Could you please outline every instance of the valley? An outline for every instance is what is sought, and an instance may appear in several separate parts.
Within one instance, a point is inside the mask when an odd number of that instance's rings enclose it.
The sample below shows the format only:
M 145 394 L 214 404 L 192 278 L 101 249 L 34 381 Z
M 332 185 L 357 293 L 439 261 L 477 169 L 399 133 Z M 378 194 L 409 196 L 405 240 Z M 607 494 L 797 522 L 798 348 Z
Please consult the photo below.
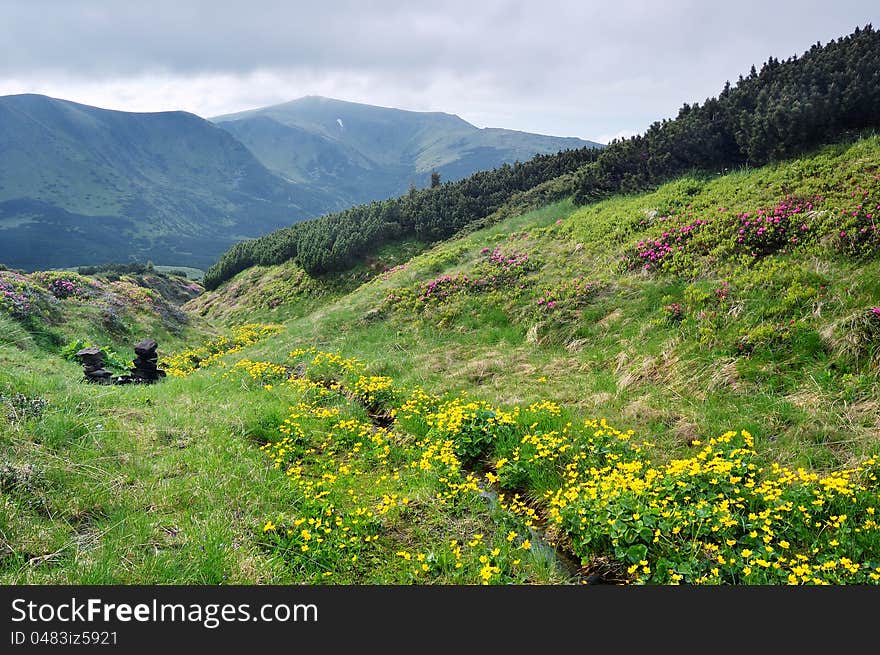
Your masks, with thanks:
M 26 164 L 6 165 L 4 174 L 34 193 L 0 199 L 0 496 L 0 579 L 4 584 L 365 585 L 876 585 L 880 580 L 880 180 L 880 36 L 870 25 L 784 61 L 773 58 L 713 96 L 608 147 L 563 149 L 464 175 L 458 164 L 491 165 L 481 156 L 512 137 L 505 131 L 480 130 L 451 114 L 401 112 L 314 97 L 208 121 L 183 113 L 129 116 L 33 95 L 0 99 L 1 144 L 34 127 L 35 112 L 62 124 Z M 441 172 L 426 188 L 375 185 L 376 192 L 397 194 L 295 222 L 291 211 L 308 209 L 294 187 L 355 202 L 384 165 L 399 177 Z M 137 240 L 175 256 L 152 263 L 101 261 L 99 246 L 118 254 Z M 130 129 L 146 144 L 135 162 L 109 154 Z M 120 228 L 120 211 L 150 205 L 161 219 Z M 112 138 L 96 150 L 77 139 L 97 124 Z M 52 253 L 56 266 L 16 265 L 39 249 Z M 54 170 L 47 152 L 66 156 Z M 520 138 L 530 151 L 543 137 Z M 196 224 L 200 206 L 212 220 Z
M 0 384 L 7 409 L 4 455 L 5 553 L 0 567 L 5 582 L 190 583 L 537 583 L 856 584 L 876 582 L 877 407 L 880 276 L 875 259 L 852 258 L 853 240 L 872 249 L 876 233 L 860 229 L 880 202 L 876 166 L 880 145 L 873 137 L 769 167 L 720 176 L 680 178 L 649 193 L 614 198 L 578 209 L 566 201 L 501 221 L 358 279 L 313 278 L 290 267 L 248 269 L 222 288 L 187 301 L 185 326 L 171 331 L 137 308 L 124 335 L 107 335 L 87 302 L 65 297 L 54 325 L 55 341 L 5 318 Z M 170 378 L 152 386 L 96 387 L 79 383 L 80 367 L 59 357 L 56 345 L 90 330 L 122 354 L 128 342 L 154 335 Z M 765 215 L 789 237 L 773 240 L 750 220 Z M 539 539 L 578 564 L 574 572 L 560 565 Z

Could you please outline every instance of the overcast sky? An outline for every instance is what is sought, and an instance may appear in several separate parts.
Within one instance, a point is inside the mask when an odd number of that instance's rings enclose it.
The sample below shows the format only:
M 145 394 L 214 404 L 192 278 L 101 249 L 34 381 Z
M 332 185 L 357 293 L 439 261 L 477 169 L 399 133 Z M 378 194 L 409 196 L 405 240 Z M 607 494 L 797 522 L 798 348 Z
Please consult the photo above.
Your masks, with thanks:
M 501 127 L 602 141 L 643 131 L 655 120 L 675 115 L 682 103 L 702 100 L 771 56 L 783 59 L 871 22 L 880 28 L 879 0 L 715 1 L 710 0 L 514 1 L 493 0 L 323 1 L 79 0 L 0 0 L 0 94 L 39 93 L 103 107 L 133 111 L 187 110 L 206 117 L 283 102 L 310 94 L 387 106 L 454 113 L 481 127 Z

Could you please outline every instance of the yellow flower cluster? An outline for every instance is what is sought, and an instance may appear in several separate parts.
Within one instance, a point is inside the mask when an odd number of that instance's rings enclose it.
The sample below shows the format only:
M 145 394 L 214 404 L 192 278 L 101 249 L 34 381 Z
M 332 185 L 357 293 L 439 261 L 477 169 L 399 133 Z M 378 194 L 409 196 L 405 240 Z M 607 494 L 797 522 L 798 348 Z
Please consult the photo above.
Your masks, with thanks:
M 412 509 L 412 500 L 398 485 L 418 479 L 434 487 L 434 502 L 454 509 L 487 492 L 478 476 L 466 469 L 476 457 L 489 466 L 484 479 L 499 485 L 498 506 L 525 527 L 552 526 L 584 560 L 600 556 L 618 561 L 633 583 L 758 584 L 836 584 L 880 581 L 880 567 L 869 555 L 880 547 L 880 532 L 875 507 L 880 502 L 877 458 L 871 458 L 856 467 L 825 475 L 760 462 L 751 433 L 731 431 L 705 442 L 691 441 L 696 450 L 692 456 L 658 463 L 648 456 L 653 443 L 636 441 L 634 431 L 619 431 L 603 420 L 567 423 L 559 406 L 549 400 L 505 410 L 466 396 L 436 397 L 419 388 L 396 390 L 390 410 L 396 421 L 391 429 L 362 420 L 365 397 L 395 389 L 391 378 L 365 375 L 363 363 L 330 353 L 304 349 L 293 353 L 311 358 L 309 376 L 284 383 L 311 398 L 293 406 L 280 430 L 283 438 L 263 448 L 309 503 L 342 516 L 374 521 L 369 547 L 382 550 L 384 522 Z M 391 541 L 391 551 L 417 567 L 408 573 L 419 576 L 468 572 L 478 584 L 510 580 L 520 561 L 510 554 L 528 552 L 532 543 L 511 530 L 490 548 L 478 535 L 462 544 L 454 541 L 445 549 L 413 554 Z M 379 476 L 373 501 L 360 500 L 350 481 L 366 472 Z M 317 367 L 321 382 L 310 381 L 311 366 Z
M 349 372 L 358 373 L 362 372 L 366 369 L 366 365 L 355 358 L 344 358 L 338 354 L 329 352 L 312 350 L 314 356 L 310 363 L 312 367 L 322 367 L 337 368 Z M 294 355 L 299 351 L 291 351 L 291 357 L 295 357 L 300 355 Z M 302 354 L 310 351 L 302 351 Z
M 273 518 L 265 524 L 263 533 L 289 557 L 302 557 L 302 566 L 311 570 L 315 562 L 332 561 L 333 570 L 369 570 L 369 563 L 397 544 L 384 529 L 413 507 L 412 497 L 401 489 L 433 487 L 435 507 L 452 505 L 467 499 L 480 504 L 481 483 L 475 473 L 464 471 L 453 441 L 434 432 L 417 440 L 361 418 L 370 398 L 394 391 L 392 378 L 363 375 L 364 365 L 356 360 L 311 349 L 299 349 L 290 354 L 295 358 L 310 358 L 304 375 L 276 386 L 300 396 L 301 400 L 290 406 L 287 417 L 279 427 L 280 438 L 261 447 L 276 469 L 282 470 L 303 501 L 298 519 Z M 404 571 L 415 580 L 433 576 L 489 584 L 520 578 L 521 573 L 522 540 L 493 548 L 480 534 L 465 545 L 454 541 L 436 550 L 412 553 L 399 547 L 391 551 L 413 565 Z M 484 403 L 471 404 L 461 398 L 446 402 L 416 389 L 408 401 L 410 409 L 426 415 L 435 424 L 449 423 L 447 415 L 460 415 L 466 421 L 468 413 L 495 410 Z M 321 529 L 331 529 L 316 539 L 317 531 L 307 525 L 308 537 L 297 522 L 331 515 L 335 518 Z M 512 425 L 514 418 L 500 411 L 491 420 Z M 389 397 L 395 404 L 389 411 L 399 410 L 400 402 L 393 393 Z M 362 486 L 364 477 L 374 480 L 366 488 Z M 341 559 L 344 552 L 357 556 L 353 559 Z
M 543 413 L 552 416 L 559 416 L 561 413 L 561 408 L 557 403 L 547 400 L 542 400 L 528 406 L 528 411 L 534 413 Z
M 522 437 L 521 443 L 531 445 L 534 450 L 527 461 L 533 462 L 542 459 L 551 462 L 555 461 L 573 446 L 572 440 L 568 438 L 566 434 L 567 428 L 561 432 L 555 430 L 545 433 L 527 434 Z M 514 451 L 514 457 L 518 456 L 518 451 Z
M 282 365 L 264 361 L 252 361 L 248 359 L 243 359 L 235 363 L 232 368 L 224 374 L 224 377 L 230 377 L 235 371 L 244 370 L 252 380 L 259 381 L 267 385 L 271 388 L 270 382 L 280 378 L 283 379 L 287 377 L 289 373 L 289 369 Z
M 441 401 L 435 410 L 425 410 L 422 405 L 423 416 L 428 426 L 435 429 L 437 433 L 444 435 L 459 434 L 466 425 L 480 419 L 490 426 L 516 425 L 520 410 L 518 406 L 510 413 L 494 407 L 485 401 L 469 401 L 465 398 L 454 398 L 446 401 Z M 406 404 L 400 411 L 418 412 L 421 408 Z M 431 399 L 434 403 L 437 399 Z
M 559 484 L 544 494 L 543 503 L 548 520 L 566 528 L 576 543 L 605 545 L 613 551 L 676 553 L 682 562 L 708 560 L 719 565 L 691 578 L 696 583 L 771 581 L 773 577 L 752 575 L 763 568 L 792 584 L 838 582 L 871 568 L 870 561 L 859 563 L 835 556 L 838 539 L 815 539 L 816 535 L 875 532 L 880 537 L 870 506 L 865 511 L 865 519 L 855 523 L 846 512 L 830 513 L 823 508 L 850 506 L 855 514 L 856 492 L 876 488 L 875 459 L 868 459 L 862 466 L 824 476 L 774 465 L 766 469 L 758 465 L 752 437 L 748 432 L 730 432 L 711 440 L 694 456 L 657 466 L 641 455 L 642 446 L 630 443 L 631 434 L 615 430 L 603 422 L 589 422 L 584 426 L 591 432 L 586 449 L 577 439 L 554 431 L 538 435 L 527 434 L 511 457 L 499 461 L 495 467 L 502 478 L 511 467 L 558 464 Z M 504 505 L 508 510 L 533 520 L 533 508 L 513 502 Z M 648 579 L 647 565 L 629 567 L 636 580 Z M 609 442 L 627 445 L 617 453 L 606 450 Z M 683 579 L 679 571 L 666 571 L 670 578 Z M 597 453 L 605 463 L 597 466 Z M 793 553 L 796 538 L 800 552 Z
M 444 568 L 448 568 L 452 571 L 459 571 L 470 565 L 476 572 L 476 582 L 485 585 L 502 582 L 501 577 L 506 568 L 517 567 L 520 563 L 520 559 L 510 559 L 511 550 L 498 547 L 491 548 L 484 542 L 484 534 L 478 532 L 469 540 L 463 543 L 456 539 L 450 540 L 443 553 L 431 552 L 411 552 L 407 550 L 398 550 L 394 554 L 405 562 L 413 564 L 412 575 L 416 581 L 425 574 L 438 574 Z
M 385 404 L 393 402 L 393 381 L 390 377 L 380 376 L 360 376 L 354 384 L 354 391 L 367 405 L 378 404 Z
M 251 323 L 234 328 L 230 337 L 222 336 L 208 342 L 202 346 L 171 355 L 162 360 L 161 365 L 169 375 L 176 377 L 184 377 L 189 375 L 199 368 L 206 368 L 217 364 L 224 356 L 241 351 L 245 347 L 281 332 L 283 326 Z

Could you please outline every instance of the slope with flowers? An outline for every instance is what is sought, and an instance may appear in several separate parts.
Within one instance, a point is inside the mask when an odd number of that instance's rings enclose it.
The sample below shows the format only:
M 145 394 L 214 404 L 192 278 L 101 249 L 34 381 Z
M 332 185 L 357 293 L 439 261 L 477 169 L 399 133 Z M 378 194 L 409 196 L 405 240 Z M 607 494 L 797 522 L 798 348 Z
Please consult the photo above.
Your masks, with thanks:
M 315 346 L 368 362 L 372 374 L 392 378 L 404 393 L 467 394 L 476 404 L 460 412 L 469 428 L 449 431 L 464 470 L 495 478 L 506 508 L 548 531 L 545 537 L 579 560 L 585 572 L 600 570 L 624 580 L 743 583 L 876 581 L 876 462 L 880 417 L 877 399 L 880 344 L 880 237 L 877 216 L 880 211 L 880 142 L 873 136 L 779 165 L 710 178 L 686 176 L 651 193 L 617 198 L 577 209 L 563 202 L 449 242 L 377 276 L 357 290 L 289 322 L 284 345 Z M 512 412 L 543 403 L 558 407 L 565 420 L 551 414 L 498 431 L 480 419 L 484 412 Z M 421 433 L 396 415 L 395 427 L 434 438 L 445 433 L 428 424 Z M 473 438 L 481 445 L 468 456 Z
M 360 279 L 311 278 L 291 264 L 249 272 L 188 304 L 194 324 L 227 323 L 227 337 L 190 338 L 163 361 L 171 376 L 162 385 L 93 391 L 66 379 L 35 380 L 15 358 L 0 379 L 26 392 L 11 401 L 3 450 L 0 577 L 16 581 L 122 582 L 501 583 L 609 582 L 627 584 L 873 584 L 879 581 L 880 431 L 880 233 L 880 138 L 868 137 L 773 166 L 712 177 L 687 176 L 645 194 L 621 196 L 580 208 L 564 201 L 443 243 L 418 256 L 365 264 Z M 48 369 L 48 358 L 27 361 Z

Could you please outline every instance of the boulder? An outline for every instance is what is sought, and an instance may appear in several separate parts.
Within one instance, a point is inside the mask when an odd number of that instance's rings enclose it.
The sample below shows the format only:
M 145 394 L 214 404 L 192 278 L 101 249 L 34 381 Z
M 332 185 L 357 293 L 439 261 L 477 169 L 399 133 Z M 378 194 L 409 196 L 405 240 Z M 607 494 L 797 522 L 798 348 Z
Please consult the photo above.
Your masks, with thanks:
M 166 376 L 166 372 L 158 368 L 157 342 L 152 339 L 146 339 L 134 345 L 135 357 L 129 374 L 116 377 L 109 371 L 104 369 L 104 354 L 99 347 L 84 348 L 75 354 L 84 369 L 85 380 L 92 383 L 109 384 L 152 383 Z

